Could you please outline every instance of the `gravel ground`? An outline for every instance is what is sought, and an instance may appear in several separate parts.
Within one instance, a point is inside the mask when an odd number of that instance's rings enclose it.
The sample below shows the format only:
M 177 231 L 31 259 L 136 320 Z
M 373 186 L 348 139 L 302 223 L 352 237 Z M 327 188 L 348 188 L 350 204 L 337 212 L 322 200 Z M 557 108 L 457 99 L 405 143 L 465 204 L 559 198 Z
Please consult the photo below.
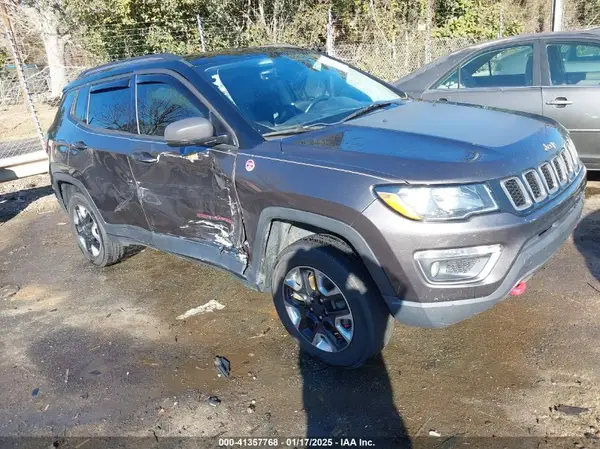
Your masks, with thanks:
M 590 181 L 584 216 L 574 235 L 528 285 L 527 294 L 503 302 L 491 310 L 455 326 L 434 330 L 397 326 L 392 341 L 382 355 L 358 370 L 332 369 L 304 357 L 280 325 L 269 297 L 248 290 L 228 274 L 148 249 L 112 267 L 98 270 L 84 261 L 70 232 L 66 216 L 50 192 L 47 175 L 0 184 L 0 382 L 0 437 L 39 437 L 150 436 L 151 443 L 169 437 L 232 436 L 410 436 L 416 448 L 428 434 L 443 447 L 455 447 L 460 438 L 485 438 L 479 447 L 491 447 L 501 437 L 519 437 L 510 441 L 522 448 L 529 442 L 538 447 L 552 437 L 567 437 L 576 440 L 555 440 L 559 447 L 597 447 L 600 423 L 600 182 Z M 226 307 L 181 321 L 177 316 L 212 299 Z M 219 377 L 212 362 L 217 354 L 231 360 L 231 377 Z M 213 407 L 209 397 L 216 396 L 222 401 Z M 567 409 L 564 405 L 581 407 L 586 410 Z

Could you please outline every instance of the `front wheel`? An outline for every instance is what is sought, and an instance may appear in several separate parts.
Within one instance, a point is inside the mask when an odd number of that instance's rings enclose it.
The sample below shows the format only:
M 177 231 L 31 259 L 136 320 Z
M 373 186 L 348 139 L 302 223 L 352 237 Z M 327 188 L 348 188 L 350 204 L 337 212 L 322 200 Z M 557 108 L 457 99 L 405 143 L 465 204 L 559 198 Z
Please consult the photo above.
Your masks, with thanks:
M 394 321 L 377 289 L 362 263 L 344 242 L 329 236 L 311 236 L 294 243 L 282 251 L 275 265 L 272 278 L 272 288 L 275 306 L 282 322 L 290 334 L 296 338 L 303 350 L 328 364 L 347 367 L 358 367 L 371 357 L 379 353 L 388 342 L 392 333 Z

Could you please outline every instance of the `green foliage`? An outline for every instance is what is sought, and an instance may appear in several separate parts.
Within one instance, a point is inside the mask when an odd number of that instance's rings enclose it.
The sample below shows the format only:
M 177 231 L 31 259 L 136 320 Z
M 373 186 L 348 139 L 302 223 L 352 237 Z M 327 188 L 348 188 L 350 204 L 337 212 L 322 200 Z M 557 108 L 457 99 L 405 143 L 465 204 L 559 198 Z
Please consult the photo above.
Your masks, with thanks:
M 148 53 L 162 52 L 187 53 L 200 51 L 200 41 L 196 23 L 197 14 L 202 18 L 207 50 L 283 42 L 306 46 L 325 46 L 328 12 L 330 8 L 334 19 L 334 34 L 337 42 L 357 42 L 382 41 L 392 48 L 403 43 L 405 33 L 422 29 L 430 16 L 429 28 L 433 30 L 434 37 L 468 37 L 474 40 L 519 34 L 531 20 L 527 14 L 538 0 L 406 0 L 93 0 L 62 0 L 68 21 L 80 29 L 78 40 L 87 51 L 101 59 L 113 59 Z M 593 0 L 597 4 L 600 12 L 600 0 Z M 429 13 L 428 4 L 434 5 Z
M 437 5 L 436 12 L 437 28 L 436 35 L 442 37 L 472 37 L 478 39 L 492 39 L 502 36 L 516 35 L 522 32 L 523 24 L 515 16 L 515 10 L 502 3 L 489 3 L 476 0 L 440 0 Z

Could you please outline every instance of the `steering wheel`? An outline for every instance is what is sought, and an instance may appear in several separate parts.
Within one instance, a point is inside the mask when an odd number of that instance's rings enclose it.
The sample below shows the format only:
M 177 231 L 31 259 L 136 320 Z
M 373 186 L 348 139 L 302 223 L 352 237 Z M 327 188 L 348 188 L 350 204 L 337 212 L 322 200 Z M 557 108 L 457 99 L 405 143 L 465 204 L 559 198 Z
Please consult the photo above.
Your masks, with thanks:
M 304 113 L 308 113 L 317 103 L 330 99 L 332 97 L 325 95 L 320 95 L 311 101 L 305 109 Z

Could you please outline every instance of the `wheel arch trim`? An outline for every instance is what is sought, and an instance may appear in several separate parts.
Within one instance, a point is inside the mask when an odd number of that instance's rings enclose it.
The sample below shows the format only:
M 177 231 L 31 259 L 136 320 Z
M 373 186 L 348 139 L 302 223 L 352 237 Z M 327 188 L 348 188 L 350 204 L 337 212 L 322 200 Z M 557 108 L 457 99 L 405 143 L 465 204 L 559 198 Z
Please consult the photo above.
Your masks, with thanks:
M 93 206 L 95 214 L 104 222 L 103 218 L 100 214 L 86 187 L 84 186 L 82 182 L 78 180 L 74 177 L 68 174 L 64 173 L 52 173 L 52 185 L 60 204 L 66 212 L 67 205 L 63 196 L 63 192 L 59 185 L 64 183 L 73 185 L 84 195 L 91 204 Z
M 259 216 L 256 235 L 252 249 L 252 262 L 246 275 L 247 279 L 261 291 L 270 291 L 270 282 L 264 282 L 264 271 L 269 268 L 265 264 L 265 259 L 272 223 L 276 221 L 284 221 L 301 224 L 321 229 L 338 236 L 347 241 L 360 257 L 382 295 L 394 295 L 394 288 L 388 277 L 371 248 L 359 232 L 348 224 L 329 217 L 305 211 L 282 207 L 272 206 L 264 209 Z

